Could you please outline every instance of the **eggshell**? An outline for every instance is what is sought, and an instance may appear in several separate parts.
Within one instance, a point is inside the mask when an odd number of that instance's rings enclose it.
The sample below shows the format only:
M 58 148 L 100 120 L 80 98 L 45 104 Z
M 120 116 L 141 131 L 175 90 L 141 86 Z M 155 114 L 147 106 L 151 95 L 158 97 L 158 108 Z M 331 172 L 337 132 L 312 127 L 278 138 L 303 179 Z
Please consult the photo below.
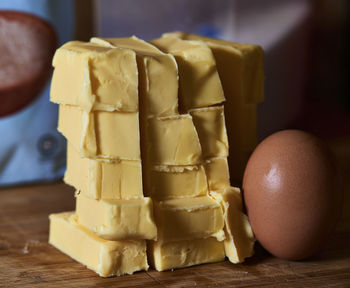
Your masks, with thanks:
M 321 248 L 334 229 L 341 210 L 342 194 L 341 187 L 334 158 L 327 146 L 318 138 L 302 131 L 294 130 L 285 130 L 276 133 L 265 139 L 255 150 L 248 161 L 244 174 L 243 185 L 244 199 L 251 225 L 256 237 L 265 249 L 277 257 L 293 260 L 303 259 L 313 254 Z

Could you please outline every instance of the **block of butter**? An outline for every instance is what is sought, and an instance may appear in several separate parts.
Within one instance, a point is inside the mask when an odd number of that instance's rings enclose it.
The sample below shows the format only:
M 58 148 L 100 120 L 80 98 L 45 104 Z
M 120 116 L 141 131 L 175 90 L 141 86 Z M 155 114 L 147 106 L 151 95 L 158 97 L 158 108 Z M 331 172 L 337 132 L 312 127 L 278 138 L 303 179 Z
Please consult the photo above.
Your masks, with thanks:
M 148 43 L 134 36 L 129 38 L 92 38 L 89 43 L 75 41 L 67 43 L 57 50 L 53 63 L 55 68 L 51 90 L 51 100 L 60 104 L 58 130 L 68 139 L 67 166 L 65 181 L 76 188 L 76 211 L 50 215 L 50 243 L 103 276 L 128 274 L 148 268 L 146 253 L 154 268 L 159 271 L 224 260 L 226 255 L 232 263 L 239 263 L 253 254 L 254 236 L 246 215 L 242 212 L 242 200 L 240 190 L 230 186 L 230 177 L 236 183 L 241 181 L 245 163 L 256 144 L 257 125 L 256 120 L 257 103 L 263 100 L 263 54 L 261 48 L 254 45 L 239 44 L 178 32 L 166 34 Z
M 193 165 L 191 166 L 155 166 L 149 171 L 150 175 L 149 187 L 146 192 L 148 196 L 157 201 L 171 199 L 204 196 L 209 194 L 207 179 L 203 165 Z
M 148 258 L 151 265 L 158 271 L 162 271 L 177 268 L 181 268 L 206 263 L 222 261 L 225 259 L 224 247 L 223 242 L 219 242 L 216 238 L 211 237 L 204 239 L 197 239 L 174 242 L 162 243 L 152 241 L 148 241 L 147 250 Z
M 146 240 L 116 241 L 109 241 L 98 237 L 94 234 L 77 223 L 74 212 L 64 212 L 57 214 L 50 214 L 50 226 L 49 243 L 58 249 L 103 277 L 118 276 L 126 274 L 132 274 L 137 271 L 144 270 L 148 270 L 147 256 L 146 251 Z
M 250 154 L 257 144 L 257 103 L 262 102 L 264 98 L 264 77 L 263 60 L 264 54 L 262 48 L 256 45 L 246 44 L 242 44 L 210 38 L 197 35 L 180 32 L 167 33 L 162 36 L 165 38 L 175 38 L 192 41 L 194 40 L 201 41 L 209 46 L 212 51 L 215 58 L 216 64 L 226 99 L 226 123 L 229 128 L 228 138 L 230 144 L 229 159 L 231 179 L 236 183 L 240 183 L 242 178 L 245 166 Z
M 225 101 L 224 93 L 222 88 L 220 79 L 217 71 L 215 59 L 212 52 L 208 47 L 208 46 L 198 41 L 184 41 L 175 37 L 163 37 L 151 41 L 151 43 L 164 52 L 174 55 L 178 64 L 179 71 L 180 91 L 180 107 L 183 112 L 187 112 L 189 109 L 212 106 L 221 103 Z
M 216 158 L 212 158 L 206 161 L 204 165 L 208 182 L 209 188 L 210 191 L 214 191 L 221 190 L 225 188 L 230 187 L 230 177 L 228 164 L 227 159 L 226 157 L 218 157 Z
M 75 187 L 79 194 L 80 194 L 93 199 L 130 199 L 143 198 L 142 177 L 142 172 L 141 161 L 138 160 L 134 161 L 125 160 L 113 161 L 101 161 L 85 158 L 81 158 L 78 152 L 74 148 L 68 141 L 67 146 L 67 166 L 64 179 L 66 183 Z
M 179 115 L 162 117 L 156 117 L 148 119 L 148 140 L 147 145 L 148 153 L 152 165 L 192 165 L 201 163 L 202 156 L 202 152 L 196 128 L 195 128 L 192 117 L 188 114 Z
M 94 159 L 99 158 L 106 159 L 137 160 L 141 160 L 140 151 L 140 137 L 138 112 L 133 112 L 129 113 L 119 112 L 93 111 L 89 113 L 72 106 L 64 105 L 60 105 L 59 110 L 58 130 L 63 134 L 72 145 L 79 152 L 81 156 Z
M 50 96 L 52 102 L 77 106 L 86 111 L 96 110 L 134 112 L 138 112 L 138 72 L 135 52 L 130 49 L 126 49 L 105 47 L 91 43 L 87 43 L 76 41 L 68 43 L 57 49 L 53 61 L 54 70 L 52 80 Z
M 157 228 L 154 221 L 153 214 L 153 207 L 151 198 L 146 197 L 141 199 L 119 200 L 96 200 L 85 197 L 81 195 L 77 195 L 76 204 L 76 212 L 79 224 L 80 224 L 93 232 L 98 236 L 104 239 L 111 240 L 140 239 L 144 239 L 153 240 L 157 239 Z
M 238 263 L 243 262 L 245 258 L 252 256 L 254 252 L 254 245 L 255 239 L 247 217 L 242 211 L 242 197 L 239 188 L 230 187 L 217 192 L 211 192 L 211 194 L 223 207 L 225 218 L 225 233 L 226 239 L 224 240 L 225 254 L 232 263 Z
M 152 116 L 168 116 L 178 114 L 178 71 L 177 64 L 174 57 L 172 55 L 163 53 L 159 49 L 143 40 L 134 36 L 127 38 L 93 38 L 89 41 L 103 46 L 112 47 L 119 47 L 127 49 L 131 49 L 136 53 L 138 66 L 139 77 L 140 111 L 145 118 Z
M 204 197 L 186 198 L 174 199 L 157 202 L 154 202 L 154 206 L 155 218 L 158 230 L 158 243 L 172 242 L 176 241 L 198 239 L 203 238 L 214 237 L 221 241 L 225 238 L 223 230 L 224 224 L 224 219 L 222 209 L 219 203 L 208 196 L 202 196 Z
M 204 159 L 209 159 L 215 157 L 227 157 L 229 152 L 229 148 L 227 135 L 225 121 L 224 110 L 224 106 L 216 106 L 212 107 L 200 108 L 189 110 L 189 112 L 193 119 L 200 141 L 202 149 L 202 155 Z

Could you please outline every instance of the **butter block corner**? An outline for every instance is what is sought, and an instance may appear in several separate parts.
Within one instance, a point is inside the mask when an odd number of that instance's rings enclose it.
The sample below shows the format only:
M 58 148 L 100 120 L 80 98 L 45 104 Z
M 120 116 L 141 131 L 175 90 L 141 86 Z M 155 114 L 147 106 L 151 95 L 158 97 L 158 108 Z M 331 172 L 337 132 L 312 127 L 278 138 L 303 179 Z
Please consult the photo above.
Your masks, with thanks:
M 110 241 L 99 238 L 88 230 L 77 224 L 74 212 L 62 212 L 64 213 L 52 214 L 49 216 L 50 222 L 49 243 L 75 260 L 79 262 L 103 277 L 120 276 L 126 274 L 132 274 L 137 271 L 144 270 L 148 270 L 148 266 L 145 240 L 121 241 Z

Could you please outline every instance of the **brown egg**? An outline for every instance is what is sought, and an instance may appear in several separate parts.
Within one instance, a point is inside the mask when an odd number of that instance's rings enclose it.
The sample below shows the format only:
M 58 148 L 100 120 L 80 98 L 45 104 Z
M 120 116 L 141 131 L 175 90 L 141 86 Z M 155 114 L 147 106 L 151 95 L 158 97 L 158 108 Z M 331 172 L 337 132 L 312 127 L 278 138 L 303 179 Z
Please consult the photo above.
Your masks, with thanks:
M 265 139 L 255 150 L 249 160 L 244 175 L 243 184 L 244 198 L 250 223 L 257 239 L 265 249 L 275 256 L 286 259 L 295 260 L 303 259 L 317 252 L 333 232 L 341 210 L 342 194 L 340 183 L 334 159 L 329 149 L 320 139 L 305 132 L 296 130 L 285 130 L 274 134 Z

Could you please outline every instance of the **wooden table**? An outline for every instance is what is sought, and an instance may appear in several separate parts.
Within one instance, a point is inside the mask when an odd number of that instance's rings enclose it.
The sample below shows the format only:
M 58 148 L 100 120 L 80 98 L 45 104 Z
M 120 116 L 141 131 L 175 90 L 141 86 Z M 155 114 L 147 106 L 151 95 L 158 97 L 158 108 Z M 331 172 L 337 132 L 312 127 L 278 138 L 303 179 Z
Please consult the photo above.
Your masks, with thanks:
M 62 183 L 56 184 L 29 186 L 5 189 L 0 190 L 0 287 L 126 287 L 304 287 L 350 287 L 350 232 L 334 235 L 327 247 L 316 256 L 307 261 L 297 262 L 284 261 L 268 255 L 262 248 L 257 247 L 256 255 L 243 264 L 233 265 L 227 261 L 219 263 L 202 265 L 168 272 L 158 272 L 151 270 L 117 278 L 100 278 L 94 273 L 48 244 L 48 214 L 57 212 L 73 210 L 74 204 L 73 189 Z

